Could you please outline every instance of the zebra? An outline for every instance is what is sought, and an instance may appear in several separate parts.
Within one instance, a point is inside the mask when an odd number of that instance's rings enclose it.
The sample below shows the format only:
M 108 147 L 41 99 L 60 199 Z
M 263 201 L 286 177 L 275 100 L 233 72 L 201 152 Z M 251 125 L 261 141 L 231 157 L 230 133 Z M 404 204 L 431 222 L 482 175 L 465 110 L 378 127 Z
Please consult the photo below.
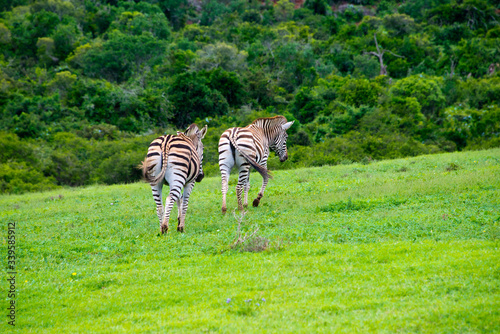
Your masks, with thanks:
M 194 186 L 195 182 L 201 182 L 204 176 L 202 165 L 203 155 L 203 145 L 202 140 L 206 134 L 207 126 L 200 130 L 195 123 L 189 126 L 185 132 L 177 132 L 177 135 L 164 135 L 153 140 L 148 149 L 147 156 L 139 167 L 142 169 L 144 180 L 150 183 L 152 190 L 153 196 L 157 209 L 157 213 L 160 223 L 160 229 L 162 234 L 167 233 L 170 213 L 176 201 L 178 210 L 178 224 L 177 231 L 184 232 L 185 217 L 188 206 L 189 197 Z M 169 195 L 165 201 L 165 211 L 162 205 L 162 188 L 165 180 L 170 189 Z M 181 196 L 182 187 L 184 191 Z
M 288 156 L 286 142 L 288 136 L 286 130 L 290 128 L 294 121 L 288 122 L 284 116 L 276 116 L 274 117 L 257 119 L 245 128 L 236 127 L 226 130 L 221 136 L 218 147 L 219 155 L 219 164 L 221 175 L 223 200 L 222 205 L 222 212 L 225 213 L 227 209 L 226 204 L 226 196 L 228 189 L 228 183 L 230 172 L 234 165 L 238 165 L 239 175 L 236 191 L 238 200 L 238 208 L 241 210 L 248 205 L 248 193 L 250 186 L 249 180 L 250 172 L 250 166 L 254 168 L 262 175 L 263 179 L 262 187 L 257 197 L 253 202 L 254 207 L 258 206 L 263 195 L 268 181 L 271 176 L 267 168 L 267 161 L 270 150 L 275 151 L 281 162 L 287 161 Z M 241 196 L 244 189 L 244 200 L 242 204 Z

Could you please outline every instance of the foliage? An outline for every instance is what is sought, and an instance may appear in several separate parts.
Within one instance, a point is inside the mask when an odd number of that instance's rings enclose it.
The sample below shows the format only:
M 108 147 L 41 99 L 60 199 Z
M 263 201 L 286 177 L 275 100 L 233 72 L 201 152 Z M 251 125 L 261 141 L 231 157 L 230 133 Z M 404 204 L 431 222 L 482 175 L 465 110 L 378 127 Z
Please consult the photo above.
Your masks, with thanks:
M 184 127 L 195 121 L 195 118 L 219 116 L 227 113 L 228 107 L 227 101 L 219 91 L 214 89 L 210 89 L 205 80 L 195 73 L 187 73 L 178 75 L 168 90 L 169 99 L 172 104 L 174 119 L 175 117 L 175 125 L 180 128 Z
M 315 14 L 322 15 L 326 15 L 328 12 L 328 4 L 326 0 L 306 0 L 304 4 L 304 7 L 309 9 Z
M 244 69 L 245 63 L 246 53 L 239 51 L 234 47 L 225 43 L 218 43 L 214 45 L 210 44 L 206 45 L 203 49 L 198 51 L 198 58 L 195 63 L 195 69 L 200 70 L 211 70 L 219 68 L 229 71 L 238 71 Z
M 68 58 L 68 61 L 77 68 L 81 68 L 84 74 L 92 78 L 100 78 L 115 82 L 121 82 L 128 79 L 131 75 L 137 72 L 143 66 L 147 65 L 152 66 L 165 51 L 165 45 L 151 34 L 143 31 L 141 35 L 137 36 L 124 34 L 118 31 L 112 31 L 106 41 L 97 41 L 91 45 L 87 44 L 76 49 L 74 56 Z
M 381 91 L 381 87 L 376 83 L 371 83 L 366 79 L 349 79 L 339 90 L 339 97 L 341 101 L 353 106 L 358 107 L 362 105 L 372 106 L 376 105 L 379 95 Z
M 208 78 L 207 85 L 211 88 L 220 92 L 224 97 L 230 106 L 235 107 L 240 107 L 246 98 L 246 93 L 238 75 L 233 72 L 227 72 L 219 68 L 215 69 L 215 70 L 207 72 Z
M 141 176 L 130 167 L 141 160 L 151 136 L 173 132 L 194 122 L 208 124 L 210 136 L 205 139 L 207 176 L 217 174 L 217 145 L 220 134 L 229 127 L 247 125 L 257 117 L 280 115 L 296 121 L 290 130 L 289 148 L 294 161 L 281 164 L 270 161 L 278 169 L 406 156 L 444 151 L 479 149 L 498 146 L 500 138 L 496 127 L 487 123 L 496 121 L 500 92 L 500 19 L 493 0 L 372 1 L 364 0 L 350 2 L 315 0 L 299 1 L 155 0 L 139 1 L 15 0 L 0 3 L 0 131 L 15 135 L 35 153 L 12 161 L 19 169 L 37 176 L 29 184 L 52 185 L 86 185 L 94 183 L 132 182 Z M 63 139 L 85 148 L 86 155 L 62 148 L 56 151 L 56 142 Z M 94 149 L 105 142 L 123 155 L 106 150 L 108 156 L 100 154 Z M 141 146 L 129 144 L 135 140 L 145 144 Z M 27 186 L 15 191 L 29 191 Z M 5 185 L 4 191 L 14 191 Z M 76 137 L 65 137 L 68 132 Z
M 318 113 L 324 108 L 322 99 L 319 98 L 317 93 L 308 87 L 303 87 L 296 95 L 293 103 L 292 112 L 299 121 L 303 123 L 307 123 L 311 122 Z
M 439 112 L 444 105 L 445 101 L 445 97 L 443 95 L 438 82 L 438 78 L 427 77 L 420 75 L 415 75 L 403 79 L 397 82 L 391 87 L 390 92 L 391 96 L 396 97 L 413 97 L 421 106 L 422 113 L 428 117 L 433 117 L 435 118 L 439 116 Z
M 409 35 L 414 32 L 416 28 L 414 20 L 410 16 L 403 14 L 393 14 L 384 16 L 383 20 L 383 24 L 386 29 L 395 37 Z

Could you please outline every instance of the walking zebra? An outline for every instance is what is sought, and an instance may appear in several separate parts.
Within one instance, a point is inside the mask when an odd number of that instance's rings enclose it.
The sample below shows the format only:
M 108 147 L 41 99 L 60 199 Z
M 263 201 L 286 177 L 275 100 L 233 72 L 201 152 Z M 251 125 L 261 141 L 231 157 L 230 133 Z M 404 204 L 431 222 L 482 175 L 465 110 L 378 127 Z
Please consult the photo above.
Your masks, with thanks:
M 288 122 L 284 116 L 276 116 L 269 118 L 259 118 L 246 127 L 242 128 L 237 127 L 226 130 L 222 135 L 220 139 L 218 148 L 219 152 L 219 165 L 221 173 L 223 201 L 222 204 L 222 212 L 226 213 L 226 196 L 228 189 L 228 182 L 231 169 L 236 164 L 239 170 L 239 176 L 236 190 L 238 201 L 238 208 L 241 210 L 248 205 L 248 193 L 250 186 L 249 180 L 250 172 L 250 166 L 254 168 L 262 175 L 263 179 L 262 187 L 257 197 L 253 202 L 254 207 L 258 206 L 263 195 L 270 176 L 267 166 L 267 161 L 270 150 L 274 150 L 282 163 L 288 159 L 286 141 L 288 136 L 286 130 L 290 128 L 294 121 Z M 241 196 L 244 189 L 244 200 L 242 204 Z
M 151 185 L 153 195 L 157 208 L 157 214 L 160 221 L 160 227 L 162 235 L 168 231 L 168 226 L 170 214 L 175 201 L 178 207 L 178 231 L 184 232 L 185 217 L 188 206 L 189 197 L 194 186 L 195 181 L 200 182 L 204 176 L 202 167 L 203 153 L 203 145 L 202 140 L 207 132 L 207 126 L 200 130 L 195 124 L 189 126 L 185 132 L 177 132 L 177 135 L 167 135 L 159 137 L 152 141 L 148 149 L 148 153 L 141 165 L 144 179 Z M 165 203 L 165 211 L 162 205 L 162 189 L 164 181 L 170 186 L 170 191 Z M 181 198 L 182 187 L 184 191 Z

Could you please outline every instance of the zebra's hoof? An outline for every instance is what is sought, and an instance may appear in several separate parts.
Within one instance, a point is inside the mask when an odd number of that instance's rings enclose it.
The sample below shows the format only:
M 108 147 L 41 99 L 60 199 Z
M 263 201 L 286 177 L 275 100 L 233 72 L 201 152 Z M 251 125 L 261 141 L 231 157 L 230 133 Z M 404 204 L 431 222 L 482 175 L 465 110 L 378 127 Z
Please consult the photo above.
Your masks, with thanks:
M 227 210 L 224 206 L 222 209 L 222 213 L 225 214 Z
M 166 233 L 167 233 L 168 229 L 168 226 L 164 225 L 162 225 L 161 228 L 161 233 L 162 235 Z
M 184 226 L 178 226 L 177 229 L 177 231 L 183 233 L 184 231 Z
M 258 207 L 258 206 L 260 202 L 260 200 L 258 199 L 254 199 L 253 203 L 253 207 Z

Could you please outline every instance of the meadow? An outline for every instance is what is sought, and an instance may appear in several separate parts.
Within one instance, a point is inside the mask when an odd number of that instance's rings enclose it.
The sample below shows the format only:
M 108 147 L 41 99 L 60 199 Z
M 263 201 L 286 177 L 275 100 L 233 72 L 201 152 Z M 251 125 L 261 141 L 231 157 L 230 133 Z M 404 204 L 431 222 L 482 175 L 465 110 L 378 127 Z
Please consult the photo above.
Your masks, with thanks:
M 2 277 L 6 277 L 7 224 L 15 222 L 17 267 L 16 330 L 25 333 L 130 333 L 134 332 L 315 333 L 417 332 L 422 333 L 500 333 L 500 148 L 491 150 L 421 156 L 412 158 L 291 170 L 275 171 L 259 208 L 249 207 L 245 216 L 232 214 L 237 205 L 235 192 L 236 174 L 231 177 L 227 215 L 221 213 L 220 177 L 206 178 L 194 187 L 186 220 L 186 233 L 176 233 L 176 209 L 168 235 L 161 236 L 149 185 L 144 183 L 64 189 L 50 192 L 0 196 L 0 215 L 2 223 Z M 242 245 L 233 248 L 240 220 L 243 234 L 257 233 Z M 251 173 L 250 203 L 256 195 L 262 180 L 259 174 Z M 1 309 L 7 314 L 7 281 L 1 283 Z M 11 329 L 3 315 L 0 333 Z

